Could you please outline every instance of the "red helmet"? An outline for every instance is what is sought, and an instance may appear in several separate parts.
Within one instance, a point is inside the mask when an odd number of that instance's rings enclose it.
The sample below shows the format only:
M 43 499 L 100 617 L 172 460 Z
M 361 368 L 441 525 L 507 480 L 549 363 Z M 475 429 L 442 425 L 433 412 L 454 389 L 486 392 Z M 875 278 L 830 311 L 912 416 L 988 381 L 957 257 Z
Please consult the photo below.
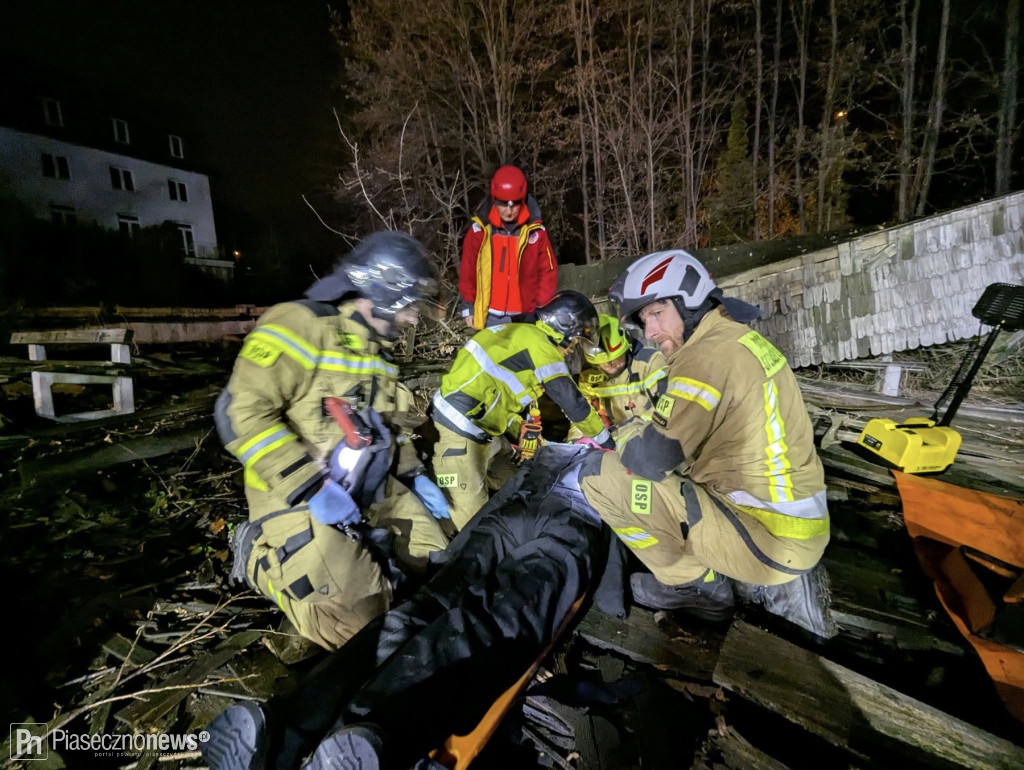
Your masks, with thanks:
M 492 199 L 496 201 L 520 203 L 525 200 L 527 193 L 527 181 L 525 176 L 519 168 L 507 164 L 498 169 L 492 178 L 490 188 Z

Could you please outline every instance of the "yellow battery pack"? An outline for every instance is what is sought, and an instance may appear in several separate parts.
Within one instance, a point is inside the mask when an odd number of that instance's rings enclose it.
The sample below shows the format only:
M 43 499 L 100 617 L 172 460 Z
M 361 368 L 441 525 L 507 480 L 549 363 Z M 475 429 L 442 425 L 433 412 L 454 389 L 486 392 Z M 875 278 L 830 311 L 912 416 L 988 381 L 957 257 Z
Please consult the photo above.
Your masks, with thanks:
M 901 423 L 885 418 L 876 418 L 869 421 L 856 442 L 905 473 L 926 473 L 943 471 L 953 462 L 961 444 L 961 435 L 953 428 L 936 426 L 935 422 L 927 418 L 915 417 Z

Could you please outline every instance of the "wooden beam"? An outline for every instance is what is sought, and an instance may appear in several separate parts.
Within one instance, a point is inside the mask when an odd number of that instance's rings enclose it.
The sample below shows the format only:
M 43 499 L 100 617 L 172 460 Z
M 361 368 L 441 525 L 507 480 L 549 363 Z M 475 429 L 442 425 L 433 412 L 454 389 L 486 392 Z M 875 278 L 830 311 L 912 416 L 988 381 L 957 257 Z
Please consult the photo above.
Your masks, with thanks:
M 720 643 L 723 637 L 721 633 L 702 629 L 700 634 L 690 634 L 675 626 L 659 627 L 654 613 L 638 607 L 632 607 L 628 619 L 621 620 L 592 609 L 579 623 L 575 633 L 593 646 L 624 656 L 634 661 L 663 668 L 679 676 L 700 681 L 711 681 Z
M 878 761 L 884 766 L 904 766 L 907 761 L 913 766 L 1006 770 L 1024 768 L 1024 748 L 982 730 L 820 656 L 741 621 L 735 621 L 725 640 L 714 675 L 714 682 L 810 731 L 832 744 L 849 751 L 862 760 Z
M 74 476 L 97 471 L 117 464 L 155 457 L 194 447 L 214 429 L 208 422 L 198 426 L 191 427 L 165 434 L 160 433 L 140 438 L 66 454 L 52 455 L 44 458 L 22 462 L 19 467 L 22 489 L 43 488 L 49 484 L 59 483 Z
M 124 344 L 132 341 L 132 330 L 123 328 L 111 329 L 81 329 L 13 332 L 10 340 L 11 344 Z

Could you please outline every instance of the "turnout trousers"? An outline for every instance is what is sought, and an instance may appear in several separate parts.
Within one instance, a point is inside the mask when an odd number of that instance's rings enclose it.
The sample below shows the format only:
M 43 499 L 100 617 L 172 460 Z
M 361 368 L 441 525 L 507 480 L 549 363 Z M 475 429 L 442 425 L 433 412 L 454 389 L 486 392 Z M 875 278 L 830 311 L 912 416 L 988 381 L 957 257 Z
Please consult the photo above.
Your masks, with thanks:
M 741 582 L 764 585 L 785 584 L 816 566 L 829 540 L 829 518 L 805 519 L 735 505 L 684 477 L 672 473 L 662 482 L 652 482 L 629 473 L 616 452 L 606 452 L 590 457 L 581 470 L 580 486 L 587 500 L 621 540 L 660 581 L 667 585 L 679 585 L 703 578 L 709 569 Z
M 393 595 L 392 580 L 385 558 L 360 535 L 358 526 L 347 533 L 334 527 L 320 524 L 304 505 L 262 516 L 250 515 L 261 527 L 247 562 L 247 576 L 259 592 L 272 600 L 285 614 L 301 635 L 329 650 L 334 650 L 347 641 L 372 619 L 389 609 Z M 367 523 L 371 527 L 389 530 L 394 536 L 392 554 L 401 566 L 413 572 L 424 572 L 430 551 L 444 550 L 448 541 L 440 527 L 410 490 L 394 478 L 388 478 L 384 502 L 372 504 L 364 513 Z
M 440 437 L 435 445 L 433 463 L 436 483 L 447 495 L 451 503 L 451 514 L 453 522 L 461 531 L 470 520 L 487 502 L 491 491 L 499 489 L 515 472 L 512 444 L 503 436 L 490 438 L 486 443 L 481 443 L 462 436 L 439 422 L 434 421 Z

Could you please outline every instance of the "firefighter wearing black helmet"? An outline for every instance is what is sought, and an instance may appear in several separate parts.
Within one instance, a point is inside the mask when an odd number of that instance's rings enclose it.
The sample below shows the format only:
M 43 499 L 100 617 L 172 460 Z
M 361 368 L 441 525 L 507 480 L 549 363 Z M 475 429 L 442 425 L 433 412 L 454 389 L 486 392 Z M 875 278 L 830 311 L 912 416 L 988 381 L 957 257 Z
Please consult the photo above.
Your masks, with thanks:
M 392 555 L 405 569 L 424 569 L 429 552 L 445 548 L 448 541 L 435 518 L 448 517 L 446 500 L 423 470 L 410 441 L 412 394 L 397 381 L 397 368 L 388 358 L 389 343 L 402 327 L 419 322 L 418 303 L 436 296 L 436 282 L 426 249 L 415 239 L 401 232 L 383 231 L 369 236 L 338 262 L 334 270 L 306 291 L 307 299 L 279 304 L 269 309 L 246 338 L 229 381 L 216 404 L 216 424 L 222 440 L 243 465 L 250 521 L 236 528 L 234 576 L 276 603 L 303 636 L 328 649 L 335 649 L 391 604 L 395 573 L 381 549 L 370 544 L 370 535 L 394 534 Z M 340 405 L 335 399 L 344 400 L 343 413 L 355 412 L 373 441 L 358 465 L 341 452 L 347 429 L 336 415 Z
M 471 337 L 457 355 L 434 397 L 432 416 L 439 433 L 433 460 L 437 485 L 446 490 L 451 501 L 453 521 L 461 530 L 488 498 L 488 489 L 495 489 L 512 473 L 513 441 L 517 441 L 525 411 L 545 392 L 562 410 L 567 418 L 584 436 L 609 449 L 614 444 L 599 415 L 579 391 L 563 358 L 575 344 L 582 344 L 585 353 L 598 350 L 598 316 L 591 302 L 577 291 L 561 291 L 538 310 L 535 324 L 513 323 L 486 328 Z

